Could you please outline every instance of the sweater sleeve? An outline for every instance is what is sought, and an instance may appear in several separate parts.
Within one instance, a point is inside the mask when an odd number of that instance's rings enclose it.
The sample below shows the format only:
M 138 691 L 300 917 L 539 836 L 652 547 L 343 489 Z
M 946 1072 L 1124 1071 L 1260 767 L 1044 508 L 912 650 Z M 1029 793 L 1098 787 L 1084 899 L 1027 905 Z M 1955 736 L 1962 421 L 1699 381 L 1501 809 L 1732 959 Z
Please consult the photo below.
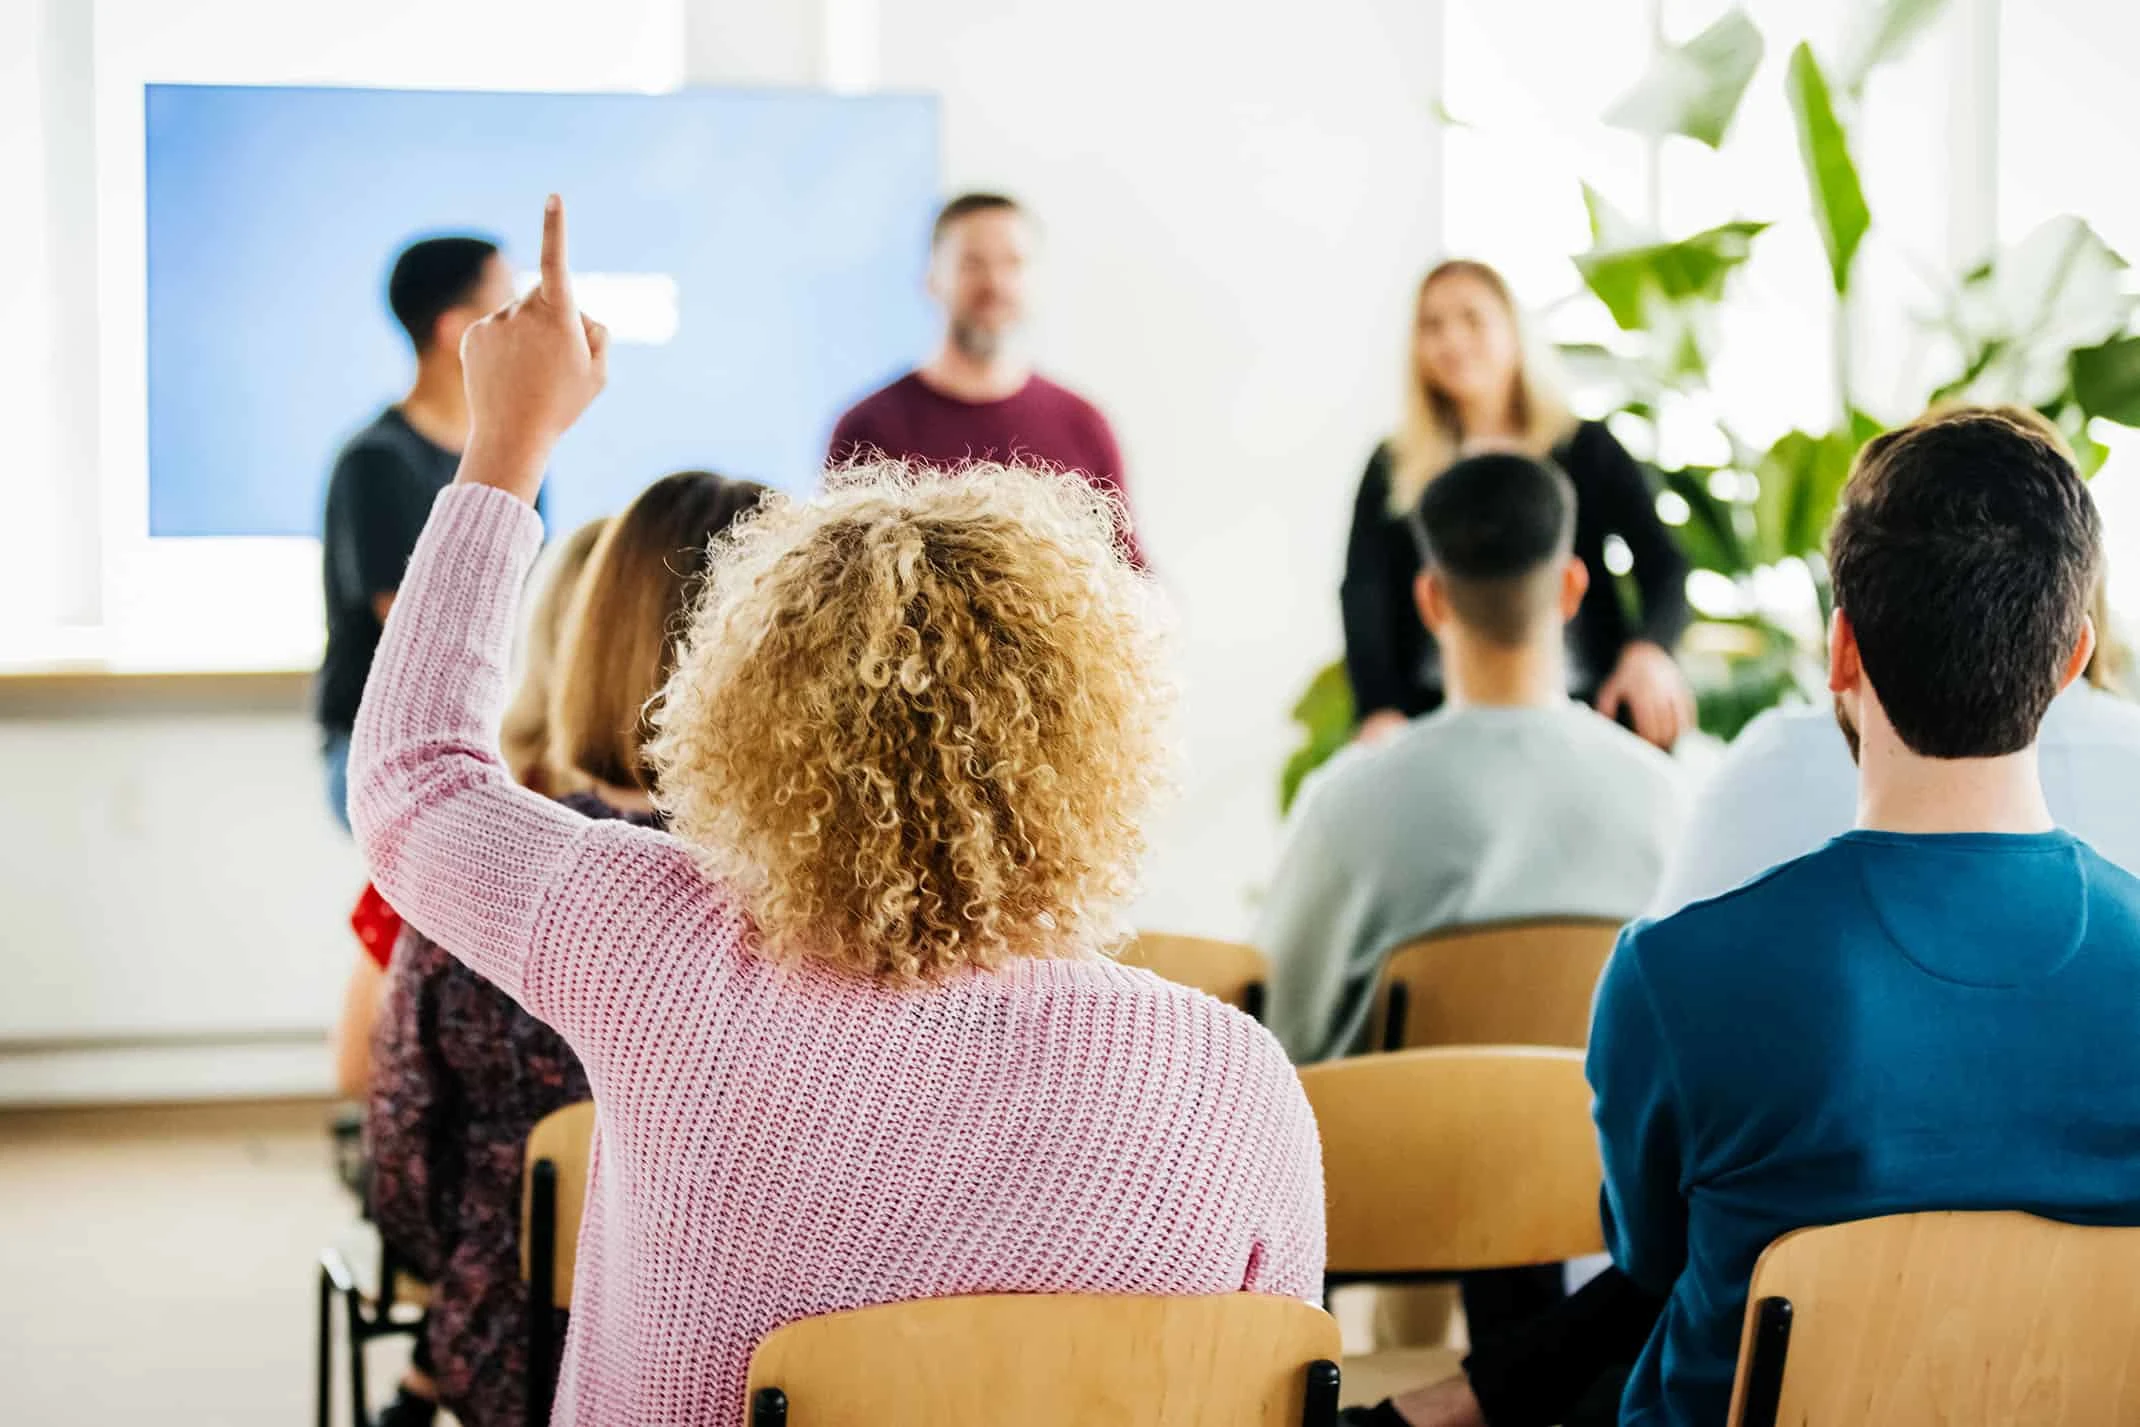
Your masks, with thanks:
M 1243 1285 L 1245 1291 L 1295 1298 L 1322 1306 L 1326 1252 L 1326 1203 L 1318 1126 L 1297 1075 L 1286 1065 L 1278 1064 L 1272 1078 L 1274 1103 L 1261 1122 L 1270 1126 L 1273 1141 L 1260 1166 L 1265 1182 L 1261 1187 L 1266 1226 Z
M 1592 1088 L 1603 1163 L 1602 1217 L 1606 1244 L 1616 1265 L 1640 1286 L 1658 1295 L 1668 1294 L 1688 1259 L 1688 1211 L 1681 1187 L 1683 1173 L 1682 1116 L 1669 1048 L 1635 948 L 1642 923 L 1624 932 L 1609 961 L 1597 995 L 1586 1070 Z
M 1345 662 L 1358 716 L 1403 706 L 1406 684 L 1399 660 L 1399 643 L 1393 617 L 1392 585 L 1402 584 L 1408 600 L 1412 573 L 1392 567 L 1386 535 L 1390 459 L 1387 447 L 1377 449 L 1364 472 L 1355 503 L 1340 594 L 1345 642 Z
M 601 1006 L 566 1004 L 571 988 L 599 985 L 602 970 L 557 964 L 602 957 L 630 941 L 628 888 L 696 874 L 681 846 L 655 832 L 594 822 L 515 783 L 497 751 L 508 656 L 520 590 L 541 542 L 541 523 L 532 509 L 504 491 L 458 484 L 441 494 L 416 549 L 377 654 L 354 733 L 351 760 L 353 826 L 380 891 L 413 925 L 580 1047 L 582 1031 Z M 587 909 L 625 934 L 609 937 L 586 917 L 544 918 L 552 902 Z
M 1635 636 L 1672 650 L 1691 622 L 1686 590 L 1689 565 L 1671 533 L 1656 513 L 1656 492 L 1643 469 L 1602 423 L 1590 423 L 1581 444 L 1589 475 L 1587 497 L 1597 502 L 1603 528 L 1622 537 L 1633 558 L 1633 575 L 1642 599 L 1641 620 Z

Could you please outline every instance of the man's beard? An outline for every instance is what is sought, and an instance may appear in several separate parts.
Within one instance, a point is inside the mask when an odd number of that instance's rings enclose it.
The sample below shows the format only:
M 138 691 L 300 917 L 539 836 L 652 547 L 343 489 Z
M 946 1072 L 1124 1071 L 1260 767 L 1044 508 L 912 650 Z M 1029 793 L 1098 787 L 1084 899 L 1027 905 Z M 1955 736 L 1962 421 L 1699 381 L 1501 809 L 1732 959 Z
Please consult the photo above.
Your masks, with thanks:
M 1860 732 L 1845 707 L 1840 695 L 1835 695 L 1834 700 L 1834 710 L 1836 721 L 1844 737 L 1855 766 L 1860 762 Z
M 1000 354 L 1006 343 L 1007 334 L 1004 329 L 988 327 L 965 321 L 954 321 L 950 328 L 951 342 L 961 354 L 977 362 L 991 361 Z

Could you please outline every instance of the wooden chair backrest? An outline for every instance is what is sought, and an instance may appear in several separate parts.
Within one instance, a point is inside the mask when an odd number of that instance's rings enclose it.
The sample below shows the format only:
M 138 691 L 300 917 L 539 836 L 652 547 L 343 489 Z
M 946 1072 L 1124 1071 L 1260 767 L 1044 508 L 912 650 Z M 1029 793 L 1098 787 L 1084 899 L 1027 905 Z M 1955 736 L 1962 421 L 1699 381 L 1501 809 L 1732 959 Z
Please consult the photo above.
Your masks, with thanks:
M 1604 1251 L 1599 1203 L 1602 1174 L 1581 1052 L 1539 1047 L 1447 1047 L 1356 1057 L 1304 1067 L 1299 1073 L 1320 1127 L 1325 1173 L 1329 1274 L 1353 1275 L 1472 1270 L 1558 1262 Z
M 1168 933 L 1141 933 L 1119 954 L 1122 964 L 1144 968 L 1166 979 L 1201 989 L 1221 1000 L 1260 1017 L 1263 990 L 1268 984 L 1270 971 L 1267 959 L 1254 946 L 1222 940 Z
M 1340 1330 L 1327 1313 L 1295 1300 L 1243 1293 L 1203 1297 L 1129 1297 L 1106 1295 L 991 1295 L 918 1300 L 805 1319 L 778 1328 L 757 1345 L 748 1372 L 749 1399 L 772 1387 L 786 1394 L 796 1427 L 1054 1427 L 1101 1423 L 1116 1427 L 1300 1427 L 1310 1366 L 1340 1360 Z
M 530 1134 L 525 1151 L 522 1198 L 521 1269 L 523 1281 L 531 1279 L 530 1232 L 534 1213 L 531 1203 L 534 1168 L 539 1161 L 548 1160 L 556 1166 L 557 1183 L 554 1291 L 555 1307 L 570 1308 L 580 1224 L 583 1215 L 589 1175 L 595 1108 L 591 1100 L 564 1107 L 539 1121 Z
M 2140 1229 L 2071 1225 L 2011 1212 L 1933 1212 L 1895 1215 L 1796 1231 L 1774 1241 L 1755 1266 L 1730 1423 L 1739 1427 L 1765 1415 L 1747 1386 L 1756 1325 L 1764 1298 L 1788 1300 L 1788 1340 L 1783 1353 L 1779 1409 L 1768 1421 L 1852 1427 L 2027 1427 L 2039 1423 L 2140 1423 Z
M 1529 1045 L 1586 1047 L 1594 992 L 1622 923 L 1601 919 L 1555 919 L 1453 928 L 1403 945 L 1390 956 L 1378 984 L 1368 1046 L 1376 1051 L 1447 1045 Z M 1392 987 L 1403 986 L 1401 1026 L 1393 1044 L 1390 1027 Z

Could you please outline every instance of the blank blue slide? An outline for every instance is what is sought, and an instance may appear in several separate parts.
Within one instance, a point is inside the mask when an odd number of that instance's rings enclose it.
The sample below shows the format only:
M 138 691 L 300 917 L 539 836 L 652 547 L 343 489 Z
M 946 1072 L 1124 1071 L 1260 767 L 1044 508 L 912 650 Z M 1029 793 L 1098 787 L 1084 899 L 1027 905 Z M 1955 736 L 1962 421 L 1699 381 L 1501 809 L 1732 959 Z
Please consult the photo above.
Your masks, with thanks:
M 615 330 L 609 389 L 558 449 L 545 506 L 560 528 L 618 509 L 649 481 L 674 469 L 705 468 L 798 491 L 813 485 L 832 424 L 843 406 L 922 357 L 933 332 L 922 285 L 929 222 L 939 198 L 937 103 L 925 96 L 847 98 L 806 92 L 704 90 L 657 96 L 152 85 L 147 88 L 147 329 L 150 532 L 154 536 L 317 535 L 328 471 L 340 443 L 406 390 L 414 359 L 385 306 L 385 281 L 395 252 L 417 236 L 469 231 L 499 240 L 516 271 L 533 270 L 543 194 L 565 193 L 584 307 Z

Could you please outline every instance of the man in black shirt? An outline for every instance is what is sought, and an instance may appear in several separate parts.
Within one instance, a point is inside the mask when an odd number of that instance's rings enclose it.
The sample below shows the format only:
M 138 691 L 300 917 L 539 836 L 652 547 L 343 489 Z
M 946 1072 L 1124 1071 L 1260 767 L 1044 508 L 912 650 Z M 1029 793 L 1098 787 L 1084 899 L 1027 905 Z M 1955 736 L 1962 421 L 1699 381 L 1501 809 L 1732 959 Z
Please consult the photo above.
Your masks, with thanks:
M 347 827 L 347 764 L 350 735 L 383 623 L 435 496 L 454 476 L 469 427 L 460 355 L 461 335 L 470 324 L 514 298 L 512 277 L 495 243 L 476 237 L 442 237 L 415 242 L 397 257 L 388 285 L 388 305 L 414 345 L 418 372 L 408 395 L 355 435 L 341 451 L 329 480 L 323 540 L 327 644 L 315 691 L 331 806 Z

